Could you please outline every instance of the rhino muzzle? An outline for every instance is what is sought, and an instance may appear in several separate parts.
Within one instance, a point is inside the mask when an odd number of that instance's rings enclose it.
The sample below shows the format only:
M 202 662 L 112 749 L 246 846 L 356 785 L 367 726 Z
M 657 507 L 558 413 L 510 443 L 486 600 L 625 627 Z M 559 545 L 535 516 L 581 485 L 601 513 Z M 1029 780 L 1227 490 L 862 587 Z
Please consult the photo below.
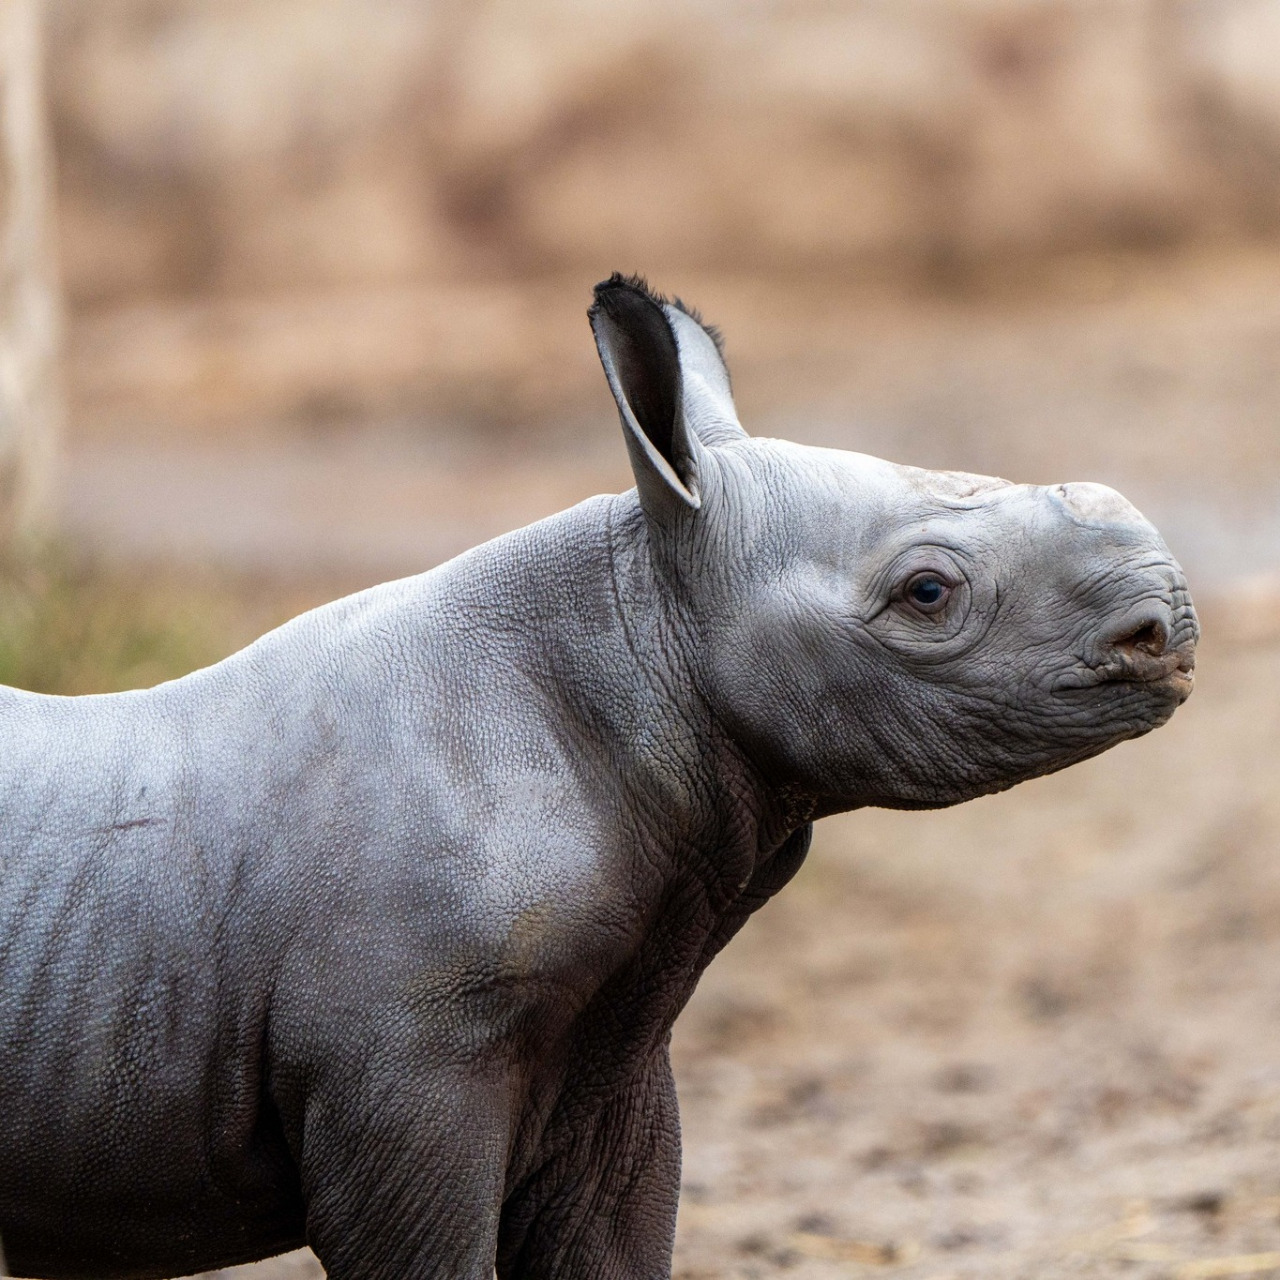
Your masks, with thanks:
M 1185 701 L 1193 690 L 1196 649 L 1199 637 L 1199 625 L 1186 587 L 1180 583 L 1157 596 L 1147 596 L 1110 619 L 1100 630 L 1077 666 L 1055 681 L 1054 691 L 1088 688 L 1110 683 L 1154 686 L 1152 691 L 1176 698 L 1176 706 Z

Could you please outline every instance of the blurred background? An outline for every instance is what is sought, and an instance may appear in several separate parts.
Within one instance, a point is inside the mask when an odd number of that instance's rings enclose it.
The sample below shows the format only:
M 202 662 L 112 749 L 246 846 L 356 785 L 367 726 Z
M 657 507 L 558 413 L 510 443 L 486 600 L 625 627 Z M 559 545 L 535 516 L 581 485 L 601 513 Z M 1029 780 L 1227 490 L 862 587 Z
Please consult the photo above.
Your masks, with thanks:
M 802 877 L 713 968 L 675 1039 L 689 1150 L 676 1273 L 682 1276 L 1155 1277 L 1280 1274 L 1280 799 L 1280 0 L 44 0 L 1 0 L 0 523 L 0 680 L 60 693 L 145 685 L 215 659 L 302 608 L 382 578 L 425 569 L 473 543 L 630 480 L 584 316 L 593 282 L 621 268 L 694 302 L 723 329 L 747 430 L 1029 481 L 1096 479 L 1118 486 L 1158 523 L 1188 570 L 1206 625 L 1199 692 L 1169 728 L 1070 772 L 942 815 L 862 814 L 826 823 Z M 261 1268 L 261 1275 L 314 1274 L 306 1253 Z

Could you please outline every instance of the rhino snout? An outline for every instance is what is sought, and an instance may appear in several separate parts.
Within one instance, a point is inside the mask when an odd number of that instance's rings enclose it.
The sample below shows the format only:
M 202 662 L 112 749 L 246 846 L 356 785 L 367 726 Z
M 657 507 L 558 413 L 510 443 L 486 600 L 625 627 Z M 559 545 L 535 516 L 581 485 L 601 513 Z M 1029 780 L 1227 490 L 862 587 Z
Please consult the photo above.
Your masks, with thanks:
M 1161 599 L 1148 598 L 1120 613 L 1100 628 L 1095 641 L 1077 669 L 1063 676 L 1056 685 L 1060 689 L 1091 687 L 1106 683 L 1158 684 L 1175 693 L 1179 702 L 1185 701 L 1193 687 L 1198 625 L 1187 594 L 1183 591 Z
M 1195 662 L 1196 630 L 1190 619 L 1179 628 L 1172 607 L 1163 601 L 1148 601 L 1133 609 L 1104 635 L 1098 672 L 1102 678 L 1146 682 L 1167 680 L 1186 697 L 1191 691 Z

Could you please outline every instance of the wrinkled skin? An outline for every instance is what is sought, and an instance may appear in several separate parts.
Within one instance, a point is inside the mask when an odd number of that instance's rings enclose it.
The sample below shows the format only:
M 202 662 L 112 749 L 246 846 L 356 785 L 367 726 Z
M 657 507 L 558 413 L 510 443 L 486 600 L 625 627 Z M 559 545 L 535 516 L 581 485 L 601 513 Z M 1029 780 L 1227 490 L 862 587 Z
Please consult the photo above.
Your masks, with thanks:
M 592 500 L 418 577 L 380 587 L 303 616 L 217 666 L 147 692 L 67 699 L 0 691 L 0 1234 L 17 1275 L 160 1277 L 228 1265 L 310 1242 L 335 1280 L 411 1277 L 668 1277 L 679 1176 L 679 1125 L 667 1051 L 670 1027 L 709 959 L 802 862 L 813 817 L 862 805 L 945 806 L 1064 766 L 1162 724 L 1189 692 L 1197 626 L 1181 573 L 1153 528 L 1115 493 L 1099 486 L 1027 487 L 747 437 L 737 424 L 722 363 L 707 333 L 684 313 L 617 279 L 601 287 L 591 316 L 636 473 L 637 490 Z

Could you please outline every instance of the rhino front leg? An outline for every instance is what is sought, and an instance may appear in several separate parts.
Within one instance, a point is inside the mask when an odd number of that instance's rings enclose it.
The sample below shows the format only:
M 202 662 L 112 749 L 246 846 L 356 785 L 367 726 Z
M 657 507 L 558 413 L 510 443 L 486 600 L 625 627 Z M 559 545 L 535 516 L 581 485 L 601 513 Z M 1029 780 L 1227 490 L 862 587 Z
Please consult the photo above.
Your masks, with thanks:
M 502 1214 L 497 1274 L 503 1280 L 669 1280 L 680 1179 L 680 1131 L 676 1091 L 665 1046 L 643 1068 L 626 1089 L 601 1108 L 597 1100 L 566 1098 L 549 1139 L 556 1152 L 530 1180 L 510 1196 Z
M 492 1280 L 508 1152 L 509 1122 L 507 1081 L 478 1074 L 449 1079 L 443 1072 L 426 1079 L 389 1071 L 368 1073 L 356 1087 L 325 1088 L 307 1100 L 302 1162 L 308 1240 L 333 1280 Z

